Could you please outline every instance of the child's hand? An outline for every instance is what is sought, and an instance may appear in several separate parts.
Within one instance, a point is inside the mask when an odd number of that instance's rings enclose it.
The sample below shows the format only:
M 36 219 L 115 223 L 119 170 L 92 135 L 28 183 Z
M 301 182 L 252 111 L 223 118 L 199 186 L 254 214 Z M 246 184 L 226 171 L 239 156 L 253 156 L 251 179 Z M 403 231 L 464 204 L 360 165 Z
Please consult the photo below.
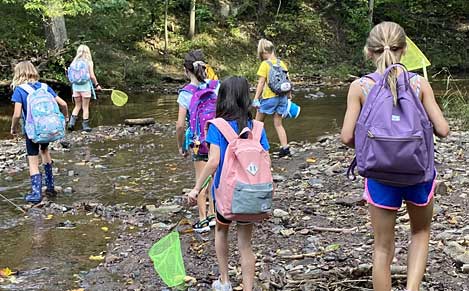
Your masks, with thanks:
M 260 102 L 258 98 L 254 98 L 252 105 L 253 107 L 258 109 L 259 107 L 260 109 Z
M 181 147 L 180 149 L 179 147 L 179 154 L 183 157 L 185 158 L 189 155 L 188 152 Z
M 195 205 L 197 201 L 197 196 L 201 190 L 194 188 L 187 194 L 187 200 L 189 205 Z
M 11 135 L 16 136 L 18 133 L 17 127 L 12 127 L 10 131 Z
M 95 89 L 97 90 L 95 91 L 102 91 L 102 87 L 98 84 Z

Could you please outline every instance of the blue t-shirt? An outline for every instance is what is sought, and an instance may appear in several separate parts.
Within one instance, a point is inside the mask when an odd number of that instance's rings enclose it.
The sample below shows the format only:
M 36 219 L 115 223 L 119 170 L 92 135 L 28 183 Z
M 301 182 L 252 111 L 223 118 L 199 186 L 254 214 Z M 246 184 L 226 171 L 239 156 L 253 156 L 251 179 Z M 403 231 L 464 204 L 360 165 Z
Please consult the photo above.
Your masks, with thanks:
M 210 144 L 216 145 L 220 147 L 220 159 L 218 167 L 216 171 L 215 176 L 214 183 L 212 189 L 213 193 L 215 193 L 215 188 L 218 188 L 220 183 L 221 171 L 223 167 L 224 160 L 226 151 L 228 145 L 228 141 L 226 139 L 222 134 L 217 127 L 210 123 L 208 130 L 206 138 L 206 142 Z M 270 146 L 266 135 L 265 128 L 263 130 L 260 142 L 262 146 L 265 150 L 269 150 Z M 237 121 L 228 121 L 232 128 L 238 133 L 238 126 Z M 248 127 L 252 129 L 252 121 L 248 121 Z
M 189 110 L 190 102 L 193 94 L 190 92 L 183 89 L 179 91 L 179 93 L 177 101 L 179 105 L 183 107 L 187 110 Z M 211 80 L 207 79 L 204 83 L 200 83 L 198 86 L 198 89 L 205 89 L 208 85 Z M 218 95 L 218 91 L 220 86 L 220 82 L 218 82 L 217 86 L 215 89 L 215 94 Z
M 27 114 L 27 99 L 28 93 L 22 88 L 18 86 L 17 86 L 14 91 L 12 95 L 11 100 L 13 103 L 21 103 L 22 105 L 22 116 L 23 120 L 24 120 Z M 32 86 L 35 90 L 39 89 L 41 87 L 41 83 L 40 82 L 36 82 L 34 83 L 28 83 L 28 85 Z M 57 97 L 57 95 L 51 87 L 47 86 L 47 90 L 53 97 Z

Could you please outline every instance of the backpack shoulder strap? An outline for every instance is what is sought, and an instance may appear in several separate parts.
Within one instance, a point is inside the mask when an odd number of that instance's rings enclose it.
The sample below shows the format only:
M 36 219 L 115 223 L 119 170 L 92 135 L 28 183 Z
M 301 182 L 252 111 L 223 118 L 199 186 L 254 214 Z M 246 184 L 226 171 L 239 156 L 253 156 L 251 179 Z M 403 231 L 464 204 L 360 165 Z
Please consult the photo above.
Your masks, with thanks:
M 216 88 L 218 85 L 219 81 L 217 80 L 210 80 L 208 84 L 208 88 L 212 89 L 216 89 Z
M 364 76 L 366 78 L 370 79 L 376 83 L 380 80 L 381 76 L 379 73 L 375 72 L 373 73 L 371 73 Z
M 217 128 L 227 140 L 228 142 L 229 143 L 238 138 L 238 135 L 227 121 L 222 118 L 216 118 L 209 121 L 208 122 L 216 126 Z
M 182 91 L 186 91 L 192 94 L 196 94 L 194 93 L 196 92 L 198 88 L 193 84 L 187 84 L 187 85 L 183 87 L 183 88 L 179 90 Z
M 19 87 L 26 91 L 28 94 L 28 95 L 33 93 L 35 90 L 32 86 L 26 83 L 24 84 L 19 85 Z
M 252 120 L 253 126 L 252 130 L 253 138 L 258 141 L 260 142 L 261 141 L 264 125 L 264 123 L 256 120 Z
M 46 90 L 46 92 L 48 88 L 47 84 L 43 83 L 39 83 L 41 84 L 40 88 Z

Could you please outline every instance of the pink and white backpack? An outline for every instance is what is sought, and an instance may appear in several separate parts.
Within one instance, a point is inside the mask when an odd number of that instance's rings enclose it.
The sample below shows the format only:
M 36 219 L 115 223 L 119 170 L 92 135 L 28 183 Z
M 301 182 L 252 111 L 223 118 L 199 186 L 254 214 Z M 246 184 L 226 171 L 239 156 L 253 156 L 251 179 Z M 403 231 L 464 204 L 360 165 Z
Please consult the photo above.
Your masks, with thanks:
M 220 183 L 216 191 L 216 207 L 218 212 L 224 217 L 230 220 L 241 221 L 259 221 L 268 218 L 272 210 L 273 182 L 271 170 L 271 162 L 269 154 L 262 146 L 260 142 L 263 130 L 263 123 L 254 120 L 252 130 L 247 127 L 242 130 L 240 134 L 237 134 L 228 122 L 221 118 L 216 118 L 208 122 L 216 126 L 228 142 L 220 179 Z M 247 134 L 247 138 L 241 137 Z

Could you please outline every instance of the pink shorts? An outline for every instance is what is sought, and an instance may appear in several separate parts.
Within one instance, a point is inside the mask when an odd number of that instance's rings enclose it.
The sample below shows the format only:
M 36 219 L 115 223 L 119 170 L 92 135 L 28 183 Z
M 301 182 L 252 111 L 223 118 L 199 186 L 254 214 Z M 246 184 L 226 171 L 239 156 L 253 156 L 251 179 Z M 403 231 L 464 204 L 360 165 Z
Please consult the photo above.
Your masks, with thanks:
M 87 91 L 83 92 L 73 92 L 73 97 L 76 98 L 91 98 L 91 91 Z

